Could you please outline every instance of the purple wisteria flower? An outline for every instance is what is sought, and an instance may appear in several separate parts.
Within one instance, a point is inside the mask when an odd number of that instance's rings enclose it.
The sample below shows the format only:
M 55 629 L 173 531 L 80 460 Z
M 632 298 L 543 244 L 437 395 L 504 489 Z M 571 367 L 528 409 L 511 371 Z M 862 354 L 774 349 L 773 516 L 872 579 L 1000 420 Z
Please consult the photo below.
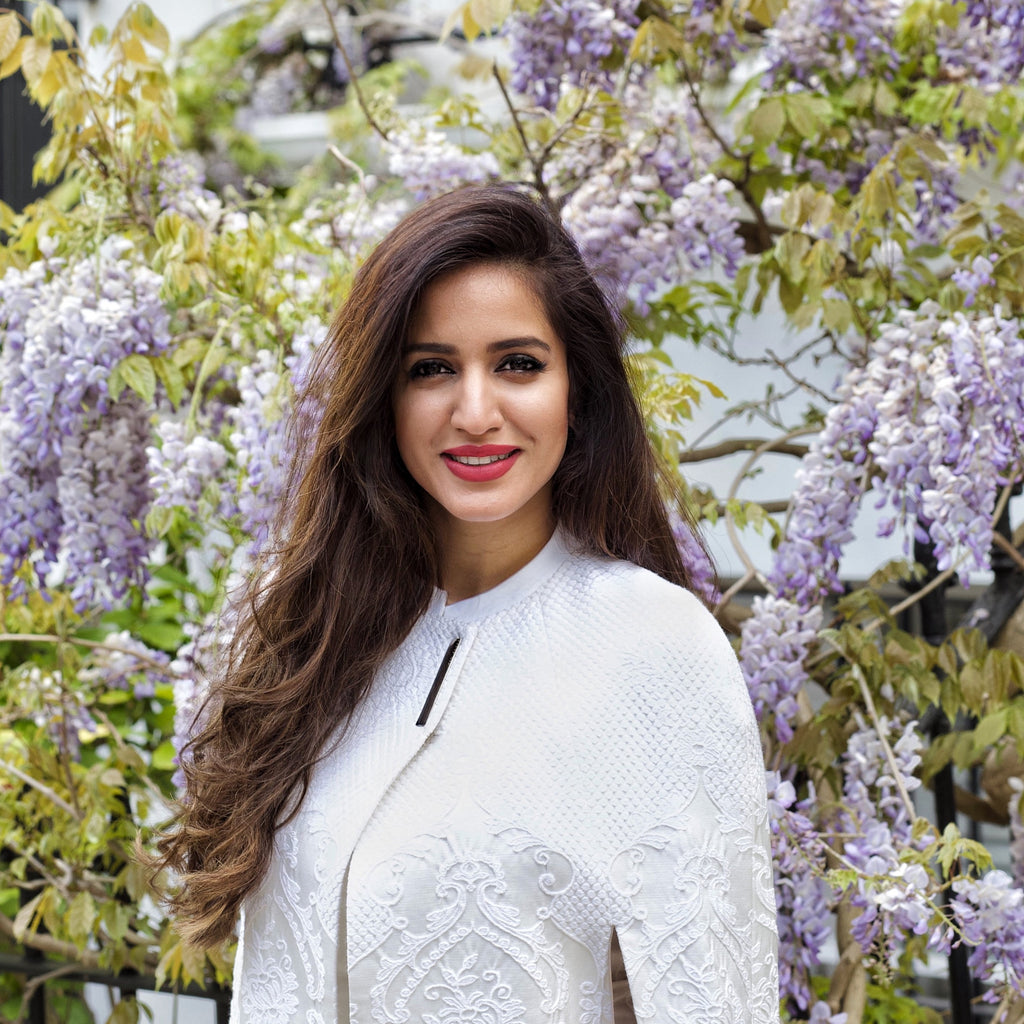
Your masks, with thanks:
M 765 34 L 765 55 L 768 62 L 767 81 L 772 82 L 791 81 L 815 87 L 825 78 L 842 81 L 878 74 L 892 74 L 898 63 L 894 42 L 898 19 L 903 5 L 901 0 L 792 0 Z
M 243 575 L 236 572 L 229 581 L 223 607 L 210 613 L 201 623 L 187 623 L 185 629 L 188 640 L 177 652 L 169 667 L 173 675 L 173 691 L 175 712 L 172 742 L 175 750 L 175 763 L 179 766 L 172 781 L 180 788 L 184 785 L 181 763 L 185 746 L 202 726 L 205 701 L 209 690 L 209 680 L 223 668 L 236 629 L 244 591 Z
M 921 785 L 914 773 L 921 760 L 922 741 L 915 720 L 901 726 L 881 719 L 892 754 L 897 780 L 878 732 L 856 715 L 858 728 L 850 738 L 843 759 L 843 808 L 839 818 L 839 831 L 847 836 L 842 853 L 846 865 L 857 870 L 860 876 L 850 896 L 851 904 L 860 910 L 852 925 L 852 935 L 865 950 L 884 948 L 891 951 L 900 934 L 927 935 L 935 927 L 938 911 L 931 898 L 935 881 L 923 864 L 907 860 L 905 855 L 922 849 L 928 839 L 913 840 L 914 813 L 903 798 Z
M 717 582 L 717 573 L 705 549 L 694 534 L 693 529 L 676 516 L 671 519 L 673 535 L 684 564 L 692 575 L 692 588 L 697 595 L 710 604 L 716 604 L 721 597 Z
M 980 254 L 972 262 L 970 268 L 960 268 L 952 273 L 952 282 L 965 293 L 964 307 L 969 308 L 974 305 L 979 291 L 985 287 L 990 287 L 995 284 L 994 273 L 994 261 L 989 257 Z
M 325 328 L 318 321 L 308 321 L 292 340 L 292 354 L 285 358 L 283 367 L 279 367 L 273 354 L 266 350 L 259 351 L 251 363 L 242 367 L 237 379 L 241 400 L 230 412 L 231 440 L 240 474 L 237 502 L 242 532 L 250 539 L 253 558 L 271 542 L 270 530 L 286 486 L 294 454 L 288 448 L 295 393 L 301 391 L 308 375 L 312 354 L 325 336 Z M 311 411 L 303 406 L 303 415 L 310 415 Z
M 59 259 L 41 259 L 24 270 L 12 268 L 0 280 L 0 321 L 5 333 L 0 362 L 0 583 L 16 595 L 25 592 L 20 572 L 29 566 L 42 590 L 64 586 L 79 609 L 111 606 L 131 585 L 141 583 L 149 544 L 140 527 L 151 499 L 144 451 L 149 439 L 149 420 L 141 399 L 127 389 L 114 401 L 107 387 L 113 367 L 130 355 L 159 355 L 170 345 L 169 318 L 159 298 L 160 277 L 134 259 L 130 241 L 116 236 L 105 239 L 97 252 L 71 264 Z
M 970 878 L 954 881 L 952 886 L 955 896 L 949 901 L 963 940 L 969 949 L 967 962 L 977 978 L 995 987 L 984 998 L 997 1002 L 999 989 L 1010 989 L 1019 996 L 1024 994 L 1024 889 L 1015 885 L 1009 874 L 1000 870 L 991 870 L 979 879 Z
M 511 88 L 547 110 L 555 110 L 563 88 L 592 84 L 607 91 L 612 89 L 614 75 L 603 67 L 603 62 L 617 49 L 628 51 L 639 23 L 635 0 L 616 0 L 603 4 L 596 0 L 543 0 L 534 12 L 516 11 L 506 22 L 504 31 L 510 42 Z
M 382 145 L 387 157 L 389 172 L 400 180 L 417 201 L 438 195 L 462 184 L 481 183 L 498 178 L 499 166 L 494 154 L 488 151 L 472 152 L 449 140 L 444 132 L 421 123 L 390 131 L 388 139 Z
M 165 652 L 152 649 L 125 630 L 106 635 L 103 640 L 104 646 L 92 650 L 87 663 L 77 674 L 78 681 L 84 683 L 97 694 L 112 689 L 132 691 L 136 698 L 146 698 L 154 696 L 156 684 L 168 682 L 170 677 L 167 671 L 171 659 Z
M 936 52 L 949 78 L 972 80 L 984 87 L 1018 84 L 1024 68 L 1024 7 L 1015 0 L 967 0 L 958 22 L 953 28 L 943 23 L 937 27 Z
M 818 605 L 805 609 L 784 598 L 768 595 L 754 599 L 751 616 L 741 624 L 740 661 L 757 718 L 763 724 L 771 720 L 779 740 L 784 743 L 791 739 L 798 708 L 797 695 L 808 679 L 804 661 L 820 627 L 822 611 Z
M 852 523 L 863 494 L 873 485 L 879 508 L 888 507 L 892 514 L 880 521 L 879 534 L 885 536 L 902 526 L 908 548 L 921 520 L 942 571 L 959 563 L 961 577 L 988 566 L 991 537 L 990 518 L 999 488 L 1019 477 L 1022 467 L 1024 408 L 1024 345 L 1019 322 L 996 313 L 971 318 L 960 312 L 947 317 L 934 302 L 926 302 L 917 310 L 900 310 L 893 322 L 882 325 L 865 368 L 853 367 L 840 388 L 838 404 L 830 410 L 822 431 L 797 474 L 798 485 L 786 537 L 779 548 L 770 580 L 777 593 L 806 607 L 839 588 L 838 565 L 843 546 L 852 538 Z
M 226 518 L 233 510 L 224 488 L 221 475 L 228 462 L 228 451 L 217 441 L 200 435 L 188 438 L 184 424 L 171 419 L 158 423 L 155 433 L 161 444 L 147 447 L 149 483 L 153 493 L 153 507 L 179 508 L 196 521 L 206 521 L 212 512 Z
M 808 798 L 798 802 L 792 783 L 782 779 L 777 772 L 768 773 L 767 782 L 780 946 L 786 954 L 780 959 L 780 996 L 797 1010 L 805 1011 L 813 1004 L 814 996 L 810 980 L 814 970 L 820 965 L 824 949 L 832 935 L 831 890 L 825 881 L 825 846 L 810 816 L 815 800 L 813 787 Z M 821 1019 L 820 1008 L 816 1015 L 812 1010 L 811 1019 Z

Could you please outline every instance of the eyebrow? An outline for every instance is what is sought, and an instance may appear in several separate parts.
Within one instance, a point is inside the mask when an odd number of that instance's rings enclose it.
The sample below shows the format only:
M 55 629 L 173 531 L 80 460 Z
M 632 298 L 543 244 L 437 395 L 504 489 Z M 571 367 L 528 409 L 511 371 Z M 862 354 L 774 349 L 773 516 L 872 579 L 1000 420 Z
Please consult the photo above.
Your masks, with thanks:
M 530 347 L 540 348 L 547 352 L 551 352 L 550 345 L 538 338 L 531 336 L 525 336 L 500 340 L 487 344 L 487 351 L 495 353 Z M 402 354 L 419 353 L 425 353 L 441 355 L 452 355 L 457 354 L 458 350 L 457 346 L 449 344 L 436 342 L 419 342 L 405 345 Z

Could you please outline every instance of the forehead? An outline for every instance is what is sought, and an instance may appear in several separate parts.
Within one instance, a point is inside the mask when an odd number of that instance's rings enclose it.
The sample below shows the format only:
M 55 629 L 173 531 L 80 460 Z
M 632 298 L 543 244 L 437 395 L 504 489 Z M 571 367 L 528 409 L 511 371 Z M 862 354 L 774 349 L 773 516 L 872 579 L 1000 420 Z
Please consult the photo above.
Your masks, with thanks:
M 459 336 L 475 337 L 518 330 L 554 336 L 555 332 L 547 317 L 544 305 L 528 272 L 519 267 L 486 263 L 465 266 L 449 272 L 430 282 L 424 289 L 414 310 L 409 329 L 408 341 L 443 339 L 431 337 L 440 334 L 445 336 L 443 340 L 458 340 Z

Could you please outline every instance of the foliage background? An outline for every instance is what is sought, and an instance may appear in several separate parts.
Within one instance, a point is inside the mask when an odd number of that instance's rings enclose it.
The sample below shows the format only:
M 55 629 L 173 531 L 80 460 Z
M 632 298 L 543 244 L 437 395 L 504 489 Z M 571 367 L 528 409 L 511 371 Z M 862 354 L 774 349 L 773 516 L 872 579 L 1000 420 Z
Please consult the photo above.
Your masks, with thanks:
M 724 521 L 745 570 L 720 603 L 751 587 L 759 591 L 736 641 L 763 733 L 770 782 L 783 962 L 783 1011 L 790 1020 L 932 1020 L 916 993 L 921 965 L 951 952 L 967 958 L 999 1020 L 1024 1020 L 1024 833 L 1020 821 L 1024 742 L 1024 669 L 1019 652 L 992 645 L 994 630 L 907 632 L 904 612 L 990 564 L 992 548 L 1019 573 L 1024 564 L 1004 517 L 1023 474 L 1024 370 L 1023 9 L 997 0 L 680 0 L 676 4 L 469 0 L 443 24 L 412 27 L 397 9 L 277 0 L 247 7 L 169 59 L 166 30 L 142 4 L 83 44 L 57 7 L 36 4 L 29 21 L 0 12 L 0 77 L 18 75 L 54 130 L 35 171 L 53 190 L 23 212 L 0 206 L 0 695 L 0 942 L 88 966 L 153 973 L 164 983 L 228 983 L 231 950 L 188 950 L 150 898 L 131 851 L 170 810 L 176 757 L 231 626 L 239 591 L 279 492 L 291 398 L 361 255 L 416 201 L 456 183 L 501 179 L 534 189 L 565 221 L 633 328 L 636 375 L 654 439 L 668 464 L 693 466 L 741 450 L 750 453 L 725 493 L 690 487 L 691 510 L 707 521 Z M 765 398 L 728 411 L 756 437 L 694 442 L 691 413 L 719 388 L 672 367 L 665 345 L 679 338 L 765 372 Z M 1011 859 L 995 869 L 984 846 L 920 816 L 913 794 L 950 767 L 982 773 L 982 795 L 960 800 L 974 817 L 1005 827 Z M 295 175 L 284 170 L 248 133 L 258 117 L 327 106 L 332 130 L 323 156 Z M 905 554 L 855 590 L 841 586 L 837 567 L 866 503 L 882 509 L 877 529 L 901 539 Z M 747 503 L 737 496 L 769 451 L 800 460 L 795 493 L 781 502 Z M 466 82 L 437 84 L 400 54 L 408 36 L 444 37 Z M 736 326 L 777 300 L 795 333 L 766 346 Z M 0 1002 L 8 1020 L 24 1014 L 34 985 L 3 975 Z M 92 1017 L 72 986 L 52 1004 L 71 1021 Z M 798 372 L 809 361 L 840 367 L 834 389 Z M 770 565 L 747 554 L 749 530 L 771 538 Z M 126 997 L 110 1021 L 134 1021 L 139 1007 Z M 782 395 L 806 397 L 795 421 Z

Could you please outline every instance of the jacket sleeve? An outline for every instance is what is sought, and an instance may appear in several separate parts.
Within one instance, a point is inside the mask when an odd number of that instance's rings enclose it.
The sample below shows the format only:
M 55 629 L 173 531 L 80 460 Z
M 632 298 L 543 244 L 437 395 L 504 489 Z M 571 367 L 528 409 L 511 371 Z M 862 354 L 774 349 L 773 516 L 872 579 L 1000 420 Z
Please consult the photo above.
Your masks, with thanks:
M 638 1023 L 675 1024 L 714 1020 L 720 1024 L 775 1024 L 779 1016 L 777 934 L 764 768 L 759 737 L 747 690 L 731 646 L 708 613 L 691 606 L 684 637 L 647 657 L 632 686 L 632 699 L 645 705 L 649 749 L 637 751 L 637 757 L 659 766 L 651 785 L 658 791 L 657 808 L 648 823 L 612 861 L 612 882 L 629 911 L 616 925 Z

